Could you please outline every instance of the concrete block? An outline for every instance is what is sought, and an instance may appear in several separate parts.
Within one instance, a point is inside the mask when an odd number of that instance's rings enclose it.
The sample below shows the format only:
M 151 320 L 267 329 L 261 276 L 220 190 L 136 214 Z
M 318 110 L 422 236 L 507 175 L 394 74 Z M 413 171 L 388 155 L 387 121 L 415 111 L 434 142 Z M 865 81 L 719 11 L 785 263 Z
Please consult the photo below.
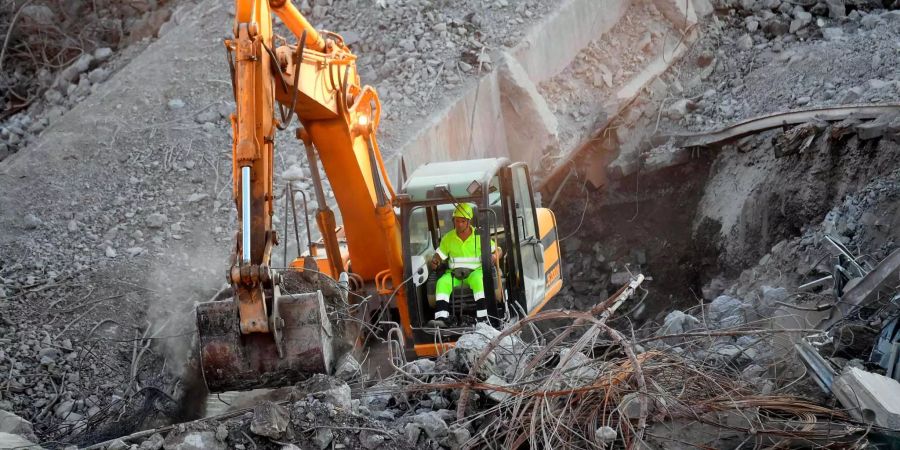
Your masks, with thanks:
M 540 25 L 533 28 L 520 43 L 513 49 L 513 53 L 533 82 L 539 83 L 551 78 L 562 72 L 574 59 L 577 54 L 592 41 L 597 39 L 610 30 L 618 23 L 632 2 L 624 0 L 570 0 L 564 2 L 549 15 Z
M 856 125 L 855 130 L 860 140 L 869 140 L 881 137 L 887 132 L 892 118 L 884 117 L 880 117 L 874 120 Z
M 670 146 L 662 146 L 650 150 L 646 155 L 644 166 L 645 171 L 651 172 L 677 165 L 685 164 L 690 161 L 691 151 L 686 148 L 678 148 Z
M 400 152 L 406 159 L 407 167 L 411 170 L 425 162 L 432 162 L 507 156 L 507 145 L 504 127 L 498 125 L 498 118 L 502 117 L 498 84 L 497 70 L 483 77 L 460 98 L 447 108 L 431 115 L 426 122 L 421 124 L 421 132 L 401 146 Z
M 894 430 L 900 430 L 900 382 L 890 378 L 853 367 L 848 367 L 835 381 L 832 387 L 833 393 L 854 418 Z
M 543 154 L 552 154 L 558 151 L 559 144 L 557 119 L 523 68 L 513 56 L 505 52 L 502 56 L 503 64 L 498 73 L 498 80 L 502 113 L 509 153 L 512 160 L 525 162 L 536 168 Z

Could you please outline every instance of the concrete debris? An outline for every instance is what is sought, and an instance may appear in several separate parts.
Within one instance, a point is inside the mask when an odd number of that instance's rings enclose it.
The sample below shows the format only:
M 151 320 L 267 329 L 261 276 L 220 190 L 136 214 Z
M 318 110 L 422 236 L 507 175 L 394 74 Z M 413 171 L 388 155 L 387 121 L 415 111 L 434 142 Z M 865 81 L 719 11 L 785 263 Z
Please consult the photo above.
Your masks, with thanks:
M 900 381 L 852 367 L 848 367 L 836 378 L 832 387 L 833 393 L 847 409 L 850 414 L 856 419 L 864 422 L 873 424 L 893 430 L 900 430 L 900 404 L 897 400 L 900 396 Z
M 253 412 L 253 416 L 250 429 L 255 434 L 279 440 L 287 429 L 289 414 L 285 408 L 270 401 L 266 401 L 254 407 Z
M 204 431 L 202 432 L 192 432 L 177 436 L 167 439 L 163 445 L 163 450 L 224 450 L 228 447 L 216 439 L 215 433 L 210 431 Z

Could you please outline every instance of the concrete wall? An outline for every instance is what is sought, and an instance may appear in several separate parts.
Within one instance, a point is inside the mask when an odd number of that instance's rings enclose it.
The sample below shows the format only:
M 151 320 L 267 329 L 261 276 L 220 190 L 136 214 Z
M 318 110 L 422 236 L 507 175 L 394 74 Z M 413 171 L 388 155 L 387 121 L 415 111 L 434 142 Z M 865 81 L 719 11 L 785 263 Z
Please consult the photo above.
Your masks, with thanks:
M 400 146 L 399 151 L 387 164 L 393 171 L 399 154 L 404 156 L 409 171 L 426 162 L 505 156 L 537 166 L 545 153 L 564 154 L 574 149 L 560 149 L 556 119 L 537 89 L 537 85 L 561 73 L 587 45 L 610 30 L 621 20 L 632 2 L 648 0 L 567 0 L 554 12 L 532 28 L 518 46 L 492 55 L 492 60 L 497 62 L 495 69 L 470 87 L 463 95 L 441 111 L 432 114 L 419 133 Z M 696 23 L 697 17 L 694 6 L 698 0 L 686 4 L 683 0 L 649 0 L 654 2 L 676 28 L 686 29 Z M 626 90 L 634 95 L 650 81 L 643 72 Z M 649 71 L 654 77 L 665 69 L 656 67 Z M 616 98 L 613 103 L 625 103 L 628 99 Z M 584 130 L 585 137 L 595 130 Z
M 613 27 L 627 8 L 631 0 L 569 0 L 532 29 L 516 48 L 493 55 L 492 60 L 502 62 L 448 107 L 432 115 L 419 134 L 401 146 L 398 154 L 403 155 L 410 170 L 425 162 L 500 156 L 507 156 L 534 164 L 546 148 L 553 147 L 556 135 L 555 122 L 542 97 L 537 94 L 537 84 L 561 72 L 586 45 Z M 511 131 L 524 132 L 524 136 L 507 139 Z M 395 167 L 396 163 L 388 163 L 388 167 Z

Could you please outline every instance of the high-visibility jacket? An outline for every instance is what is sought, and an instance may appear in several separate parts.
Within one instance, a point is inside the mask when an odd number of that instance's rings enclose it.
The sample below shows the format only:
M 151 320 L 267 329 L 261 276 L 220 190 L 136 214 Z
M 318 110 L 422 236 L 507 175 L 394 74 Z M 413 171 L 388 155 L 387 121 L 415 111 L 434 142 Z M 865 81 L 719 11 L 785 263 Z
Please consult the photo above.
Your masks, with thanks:
M 481 248 L 480 237 L 478 234 L 478 230 L 473 227 L 472 232 L 465 240 L 460 239 L 455 229 L 445 234 L 442 238 L 437 252 L 440 257 L 445 260 L 449 258 L 449 265 L 450 269 L 461 268 L 471 269 L 473 270 L 481 267 L 481 257 L 480 252 Z M 495 242 L 491 239 L 491 252 L 494 252 L 496 248 Z

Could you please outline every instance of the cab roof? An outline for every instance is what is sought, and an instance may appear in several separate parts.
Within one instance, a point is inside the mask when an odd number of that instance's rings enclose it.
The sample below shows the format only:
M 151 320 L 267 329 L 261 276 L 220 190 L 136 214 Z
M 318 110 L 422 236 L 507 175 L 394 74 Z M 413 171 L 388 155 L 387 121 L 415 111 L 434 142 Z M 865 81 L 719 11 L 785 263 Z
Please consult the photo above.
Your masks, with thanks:
M 435 195 L 435 186 L 446 184 L 454 197 L 470 197 L 467 188 L 473 181 L 477 181 L 487 186 L 500 169 L 509 164 L 507 158 L 486 158 L 482 159 L 427 163 L 416 168 L 403 185 L 401 193 L 408 195 L 408 201 L 414 202 L 443 198 Z

